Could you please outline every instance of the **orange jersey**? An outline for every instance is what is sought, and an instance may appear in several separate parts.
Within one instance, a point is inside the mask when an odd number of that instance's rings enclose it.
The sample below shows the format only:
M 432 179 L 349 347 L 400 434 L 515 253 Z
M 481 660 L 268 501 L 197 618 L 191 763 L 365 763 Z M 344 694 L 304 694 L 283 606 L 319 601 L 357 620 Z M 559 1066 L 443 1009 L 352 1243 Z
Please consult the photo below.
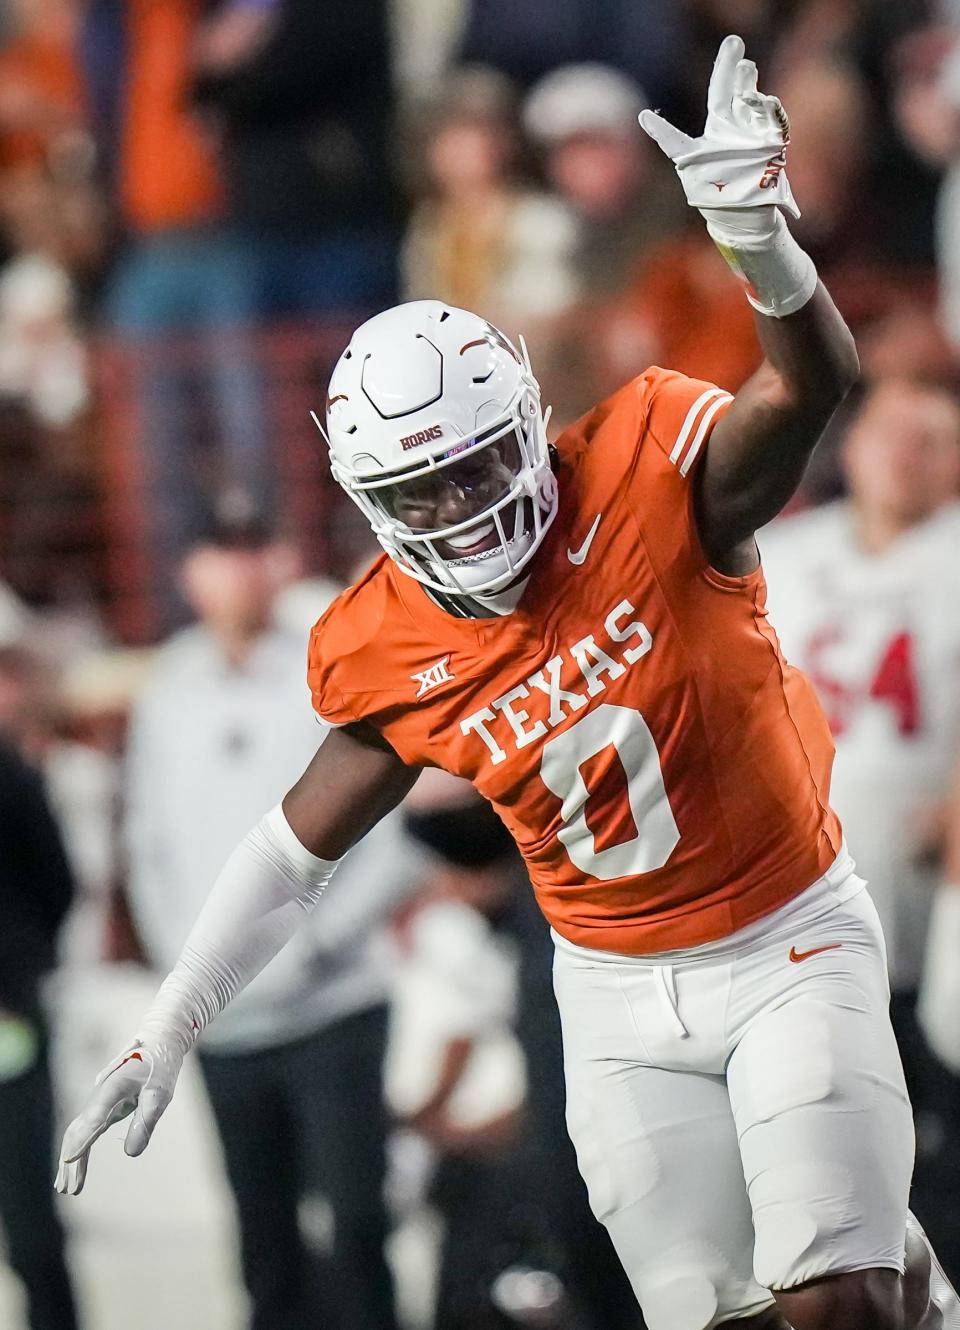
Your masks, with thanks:
M 469 779 L 496 808 L 524 856 L 542 911 L 559 934 L 582 946 L 638 954 L 692 946 L 725 936 L 782 905 L 821 876 L 840 850 L 841 832 L 828 800 L 833 748 L 825 719 L 808 680 L 785 662 L 766 616 L 763 571 L 735 579 L 712 570 L 698 542 L 690 477 L 730 396 L 707 384 L 654 367 L 619 391 L 560 436 L 559 513 L 531 565 L 533 570 L 517 609 L 501 618 L 457 619 L 432 602 L 422 587 L 384 556 L 328 609 L 311 634 L 309 677 L 316 711 L 334 725 L 364 719 L 380 731 L 406 763 L 436 766 Z
M 134 0 L 126 6 L 127 71 L 120 149 L 119 189 L 126 221 L 137 233 L 150 233 L 174 227 L 208 222 L 221 214 L 222 194 L 215 152 L 190 110 L 189 97 L 193 37 L 202 9 L 201 0 Z

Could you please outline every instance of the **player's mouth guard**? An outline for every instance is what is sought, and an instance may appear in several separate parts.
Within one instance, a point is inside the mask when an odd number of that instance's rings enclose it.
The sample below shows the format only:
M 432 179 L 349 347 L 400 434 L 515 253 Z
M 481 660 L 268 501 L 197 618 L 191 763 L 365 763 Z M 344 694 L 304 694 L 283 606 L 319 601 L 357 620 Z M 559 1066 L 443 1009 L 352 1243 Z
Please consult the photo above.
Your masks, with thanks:
M 557 484 L 549 459 L 546 430 L 551 408 L 541 416 L 533 396 L 524 387 L 498 422 L 473 438 L 463 439 L 408 469 L 361 480 L 331 459 L 334 476 L 365 514 L 379 543 L 406 574 L 435 591 L 468 597 L 499 592 L 513 583 L 527 566 L 557 514 Z M 399 495 L 403 486 L 463 462 L 512 435 L 516 442 L 516 464 L 509 485 L 495 501 L 459 523 L 426 531 L 414 530 L 389 513 L 385 499 Z M 496 546 L 460 557 L 442 555 L 439 546 L 468 548 L 488 535 L 491 527 L 497 532 Z
M 493 506 L 454 526 L 427 533 L 414 531 L 392 523 L 382 525 L 371 517 L 374 533 L 388 552 L 394 543 L 400 548 L 399 568 L 431 589 L 466 596 L 497 593 L 512 584 L 522 573 L 535 553 L 556 514 L 556 481 L 552 474 L 539 481 L 526 469 L 519 474 L 507 493 Z M 488 533 L 492 523 L 498 541 L 491 548 L 457 557 L 444 556 L 437 547 L 440 543 L 456 549 L 455 540 L 474 534 L 476 544 Z

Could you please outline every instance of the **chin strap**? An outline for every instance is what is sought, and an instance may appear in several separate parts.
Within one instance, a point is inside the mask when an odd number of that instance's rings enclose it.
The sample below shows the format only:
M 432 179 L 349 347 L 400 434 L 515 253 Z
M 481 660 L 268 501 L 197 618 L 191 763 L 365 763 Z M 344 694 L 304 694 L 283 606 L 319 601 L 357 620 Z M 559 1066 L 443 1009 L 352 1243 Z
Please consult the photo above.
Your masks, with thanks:
M 518 583 L 488 597 L 474 597 L 463 595 L 447 595 L 425 586 L 423 589 L 431 600 L 446 612 L 457 618 L 486 619 L 505 617 L 514 610 L 522 595 L 529 577 L 525 576 Z
M 476 598 L 459 595 L 446 595 L 431 588 L 423 586 L 426 595 L 440 608 L 453 617 L 461 619 L 467 618 L 476 619 L 497 617 L 497 612 L 486 606 Z

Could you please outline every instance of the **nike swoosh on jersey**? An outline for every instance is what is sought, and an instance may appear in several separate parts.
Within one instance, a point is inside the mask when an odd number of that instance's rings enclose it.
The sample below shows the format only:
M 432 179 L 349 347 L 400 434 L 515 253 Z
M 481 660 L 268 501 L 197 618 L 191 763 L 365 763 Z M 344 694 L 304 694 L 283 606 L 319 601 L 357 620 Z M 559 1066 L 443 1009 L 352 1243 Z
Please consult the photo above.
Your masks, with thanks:
M 578 550 L 574 551 L 568 548 L 567 552 L 567 556 L 570 562 L 577 566 L 582 565 L 586 558 L 599 525 L 602 517 L 602 513 L 598 513 L 583 543 Z
M 817 954 L 842 947 L 841 943 L 828 944 L 802 952 L 797 952 L 794 946 L 792 946 L 789 953 L 789 960 L 796 963 L 809 958 Z

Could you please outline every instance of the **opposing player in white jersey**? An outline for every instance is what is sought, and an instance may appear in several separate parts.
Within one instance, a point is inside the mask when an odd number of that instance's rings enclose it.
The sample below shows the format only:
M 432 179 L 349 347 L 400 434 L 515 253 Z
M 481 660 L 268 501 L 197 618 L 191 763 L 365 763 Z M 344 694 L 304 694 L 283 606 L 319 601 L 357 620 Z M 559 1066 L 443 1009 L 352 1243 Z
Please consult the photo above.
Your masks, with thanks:
M 931 894 L 936 878 L 931 850 L 960 749 L 960 406 L 945 390 L 893 380 L 872 389 L 845 440 L 842 459 L 851 497 L 772 524 L 759 538 L 768 587 L 768 607 L 786 657 L 811 677 L 827 713 L 837 747 L 830 796 L 882 919 L 894 992 L 915 993 L 919 981 Z
M 955 1167 L 951 1128 L 957 1120 L 957 1084 L 918 1031 L 916 1010 L 931 902 L 943 868 L 943 807 L 960 749 L 960 423 L 960 405 L 943 390 L 904 381 L 889 381 L 871 390 L 844 442 L 842 458 L 851 497 L 774 524 L 760 535 L 771 615 L 786 655 L 812 678 L 827 711 L 837 748 L 830 795 L 882 919 L 893 991 L 891 1009 L 915 1114 L 926 1124 L 912 1201 L 947 1259 L 956 1263 L 957 1230 L 950 1177 Z M 960 1027 L 960 1000 L 950 1001 L 957 987 L 952 977 L 937 989 L 946 1024 Z M 952 892 L 943 908 L 960 897 Z

